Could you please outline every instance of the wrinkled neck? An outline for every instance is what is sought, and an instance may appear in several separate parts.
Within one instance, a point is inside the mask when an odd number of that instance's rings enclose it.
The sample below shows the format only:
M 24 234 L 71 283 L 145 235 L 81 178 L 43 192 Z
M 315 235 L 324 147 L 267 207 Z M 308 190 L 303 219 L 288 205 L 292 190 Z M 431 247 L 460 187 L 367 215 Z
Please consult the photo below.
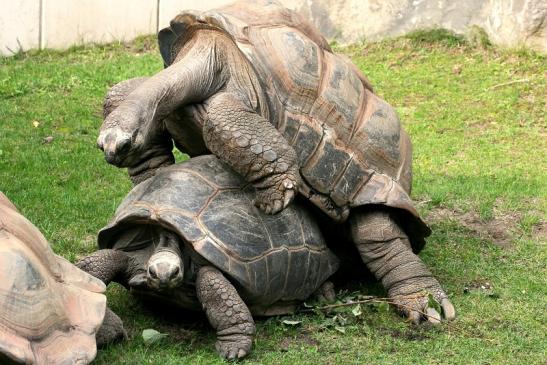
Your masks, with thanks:
M 137 185 L 142 182 L 154 176 L 159 168 L 171 165 L 175 163 L 174 155 L 171 153 L 152 157 L 137 165 L 128 169 L 128 173 L 133 184 L 133 185 Z

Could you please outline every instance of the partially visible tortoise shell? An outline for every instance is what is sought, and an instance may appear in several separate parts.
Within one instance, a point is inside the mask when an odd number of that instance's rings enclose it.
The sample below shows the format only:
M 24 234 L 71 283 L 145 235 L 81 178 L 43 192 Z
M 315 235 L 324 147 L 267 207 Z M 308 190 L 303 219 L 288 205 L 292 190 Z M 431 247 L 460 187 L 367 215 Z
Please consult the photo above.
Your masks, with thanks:
M 88 364 L 95 358 L 96 350 L 95 335 L 103 320 L 106 307 L 105 286 L 101 281 L 80 270 L 66 260 L 54 254 L 46 240 L 37 228 L 17 211 L 14 205 L 0 191 L 0 364 Z
M 374 204 L 396 208 L 400 213 L 401 223 L 410 237 L 415 253 L 421 249 L 430 230 L 414 207 L 410 198 L 412 147 L 409 137 L 402 128 L 395 110 L 375 94 L 365 76 L 346 58 L 332 53 L 325 39 L 297 13 L 285 8 L 275 1 L 265 0 L 253 0 L 239 2 L 205 13 L 185 12 L 173 19 L 169 28 L 163 29 L 159 35 L 160 49 L 166 65 L 171 64 L 174 55 L 181 46 L 184 32 L 192 24 L 207 23 L 225 31 L 231 35 L 255 68 L 268 96 L 270 115 L 266 116 L 276 127 L 297 152 L 304 184 L 300 192 L 336 221 L 346 221 L 351 208 Z
M 318 226 L 308 212 L 298 204 L 292 204 L 277 215 L 266 215 L 253 205 L 254 191 L 241 177 L 215 156 L 208 155 L 193 158 L 185 162 L 159 169 L 155 176 L 137 185 L 127 196 L 116 211 L 113 221 L 99 232 L 98 241 L 100 248 L 116 248 L 117 237 L 133 224 L 155 224 L 163 226 L 175 232 L 189 244 L 197 254 L 225 273 L 242 292 L 247 305 L 267 306 L 279 301 L 306 300 L 338 267 L 338 259 L 328 249 Z

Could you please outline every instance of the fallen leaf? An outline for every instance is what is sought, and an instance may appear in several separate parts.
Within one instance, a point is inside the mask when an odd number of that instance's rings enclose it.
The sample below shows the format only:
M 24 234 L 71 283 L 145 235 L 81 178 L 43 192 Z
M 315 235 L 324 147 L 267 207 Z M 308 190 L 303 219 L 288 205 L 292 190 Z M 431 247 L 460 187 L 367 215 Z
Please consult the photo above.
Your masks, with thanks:
M 461 73 L 462 71 L 462 66 L 460 65 L 454 65 L 452 71 L 452 73 L 457 75 Z
M 335 329 L 337 331 L 341 333 L 345 334 L 346 332 L 345 328 L 343 327 L 336 326 Z
M 431 293 L 428 293 L 428 307 L 431 308 L 435 309 L 438 313 L 442 313 L 442 309 L 440 304 L 434 297 Z
M 302 321 L 296 320 L 283 320 L 282 323 L 288 325 L 293 326 L 298 325 L 302 323 Z
M 45 144 L 51 143 L 54 139 L 54 137 L 52 136 L 48 136 L 44 138 L 43 137 L 42 143 Z
M 35 119 L 32 123 L 32 124 L 36 129 L 40 124 L 40 122 L 36 120 Z
M 356 317 L 360 316 L 362 314 L 361 307 L 358 303 L 352 310 L 352 314 Z
M 164 334 L 157 331 L 153 329 L 144 329 L 142 333 L 142 337 L 145 344 L 146 345 L 151 345 L 160 341 L 164 338 L 168 336 L 167 334 Z

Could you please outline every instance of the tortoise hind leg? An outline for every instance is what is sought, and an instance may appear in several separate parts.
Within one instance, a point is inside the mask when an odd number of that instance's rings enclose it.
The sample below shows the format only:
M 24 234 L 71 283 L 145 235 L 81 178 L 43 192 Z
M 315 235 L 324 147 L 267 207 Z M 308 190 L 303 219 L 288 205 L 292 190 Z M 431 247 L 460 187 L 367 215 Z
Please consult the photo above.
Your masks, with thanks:
M 428 298 L 430 293 L 441 306 L 445 319 L 450 320 L 455 317 L 455 310 L 441 286 L 418 256 L 412 252 L 408 237 L 392 218 L 387 211 L 375 210 L 377 211 L 357 212 L 350 218 L 351 232 L 353 241 L 356 245 L 363 261 L 369 269 L 388 291 L 388 295 L 393 301 L 398 310 L 416 324 L 425 319 L 433 323 L 438 323 L 441 319 L 441 315 L 433 308 L 429 306 Z
M 241 298 L 232 284 L 225 278 L 221 272 L 210 266 L 205 266 L 200 269 L 197 275 L 196 282 L 197 297 L 206 313 L 208 319 L 213 328 L 217 331 L 217 338 L 216 349 L 220 356 L 229 359 L 238 359 L 247 355 L 250 350 L 252 344 L 252 340 L 256 330 L 252 316 L 248 308 Z

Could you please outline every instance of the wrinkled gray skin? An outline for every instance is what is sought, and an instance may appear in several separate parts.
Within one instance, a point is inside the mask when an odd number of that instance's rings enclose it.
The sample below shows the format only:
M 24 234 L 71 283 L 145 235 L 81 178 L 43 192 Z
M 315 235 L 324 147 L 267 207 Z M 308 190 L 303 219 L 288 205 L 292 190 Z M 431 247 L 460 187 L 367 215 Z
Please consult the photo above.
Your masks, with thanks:
M 266 104 L 260 84 L 254 70 L 232 39 L 221 32 L 203 28 L 188 36 L 189 42 L 182 47 L 173 64 L 150 78 L 132 79 L 114 86 L 108 94 L 105 109 L 118 105 L 104 120 L 98 140 L 98 146 L 104 151 L 106 160 L 119 167 L 127 167 L 132 180 L 136 182 L 153 173 L 153 169 L 172 159 L 170 135 L 178 148 L 192 156 L 212 152 L 227 163 L 257 188 L 256 205 L 265 212 L 272 214 L 280 211 L 292 200 L 300 182 L 295 152 L 282 136 L 261 114 L 261 107 Z M 409 238 L 397 222 L 398 217 L 396 210 L 378 206 L 365 206 L 351 210 L 349 221 L 351 237 L 367 267 L 383 285 L 400 313 L 416 324 L 424 320 L 434 323 L 455 318 L 454 307 L 439 283 L 421 260 L 412 250 Z M 239 138 L 242 134 L 249 135 L 260 142 L 268 153 L 255 154 L 249 145 Z M 440 305 L 443 313 L 438 313 L 428 301 L 429 293 Z

